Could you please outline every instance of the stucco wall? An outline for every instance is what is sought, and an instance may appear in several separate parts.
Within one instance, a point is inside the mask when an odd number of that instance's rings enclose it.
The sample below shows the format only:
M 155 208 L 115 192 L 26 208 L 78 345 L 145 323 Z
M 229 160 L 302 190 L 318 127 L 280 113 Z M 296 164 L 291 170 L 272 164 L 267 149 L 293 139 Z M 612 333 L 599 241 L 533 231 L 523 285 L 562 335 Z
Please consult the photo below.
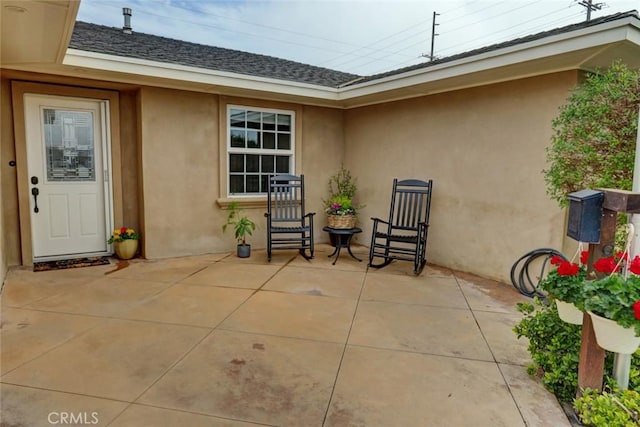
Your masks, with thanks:
M 13 131 L 13 118 L 11 104 L 11 96 L 10 81 L 3 78 L 0 82 L 0 174 L 1 198 L 2 202 L 0 214 L 2 217 L 0 221 L 1 226 L 0 233 L 1 246 L 0 265 L 0 277 L 3 277 L 7 267 L 13 265 L 19 265 L 21 261 L 19 216 L 18 209 L 17 176 L 16 167 L 9 166 L 9 161 L 16 159 Z
M 324 212 L 323 200 L 328 198 L 328 183 L 330 176 L 337 172 L 344 161 L 344 112 L 340 110 L 305 106 L 303 117 L 303 137 L 302 160 L 305 179 L 307 211 L 316 213 L 314 221 L 315 242 L 328 242 L 328 235 L 321 230 L 326 224 L 326 218 Z
M 508 282 L 510 267 L 517 258 L 529 250 L 540 247 L 562 247 L 564 214 L 546 194 L 542 171 L 545 167 L 545 149 L 552 135 L 551 122 L 578 77 L 574 72 L 561 73 L 346 111 L 345 123 L 346 164 L 359 179 L 361 200 L 367 205 L 360 218 L 387 216 L 393 177 L 434 179 L 434 186 L 427 257 L 429 262 Z M 370 237 L 371 227 L 368 223 L 362 237 L 367 244 Z
M 225 102 L 264 107 L 270 104 L 263 101 L 247 100 L 223 100 L 215 95 L 150 88 L 145 88 L 140 91 L 141 143 L 141 179 L 143 190 L 143 213 L 145 256 L 151 259 L 234 250 L 235 241 L 230 231 L 223 235 L 221 228 L 226 219 L 226 212 L 218 205 L 217 200 L 226 196 L 220 192 L 219 144 L 226 144 L 219 137 L 218 111 L 226 108 Z M 297 130 L 302 144 L 296 150 L 299 167 L 296 173 L 305 173 L 308 211 L 317 211 L 319 216 L 315 226 L 319 241 L 325 238 L 320 230 L 325 223 L 321 213 L 328 178 L 339 166 L 343 157 L 343 112 L 339 110 L 304 106 Z M 246 208 L 245 212 L 259 227 L 248 241 L 257 249 L 265 247 L 266 235 L 264 214 L 266 207 Z M 283 108 L 282 104 L 272 104 L 274 108 Z
M 217 110 L 217 97 L 213 95 L 149 88 L 143 88 L 140 93 L 141 135 L 141 156 L 144 217 L 144 241 L 146 258 L 157 258 L 204 253 L 221 246 L 221 238 L 218 226 L 221 216 L 215 206 L 218 186 Z

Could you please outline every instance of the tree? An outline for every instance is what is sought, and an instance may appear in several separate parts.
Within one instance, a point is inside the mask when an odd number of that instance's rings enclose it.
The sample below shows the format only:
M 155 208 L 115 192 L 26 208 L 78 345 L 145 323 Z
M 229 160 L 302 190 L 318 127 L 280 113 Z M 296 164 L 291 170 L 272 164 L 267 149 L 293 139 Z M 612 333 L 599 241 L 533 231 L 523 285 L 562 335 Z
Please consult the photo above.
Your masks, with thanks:
M 567 206 L 567 194 L 586 188 L 612 188 L 631 190 L 632 184 L 636 141 L 638 129 L 638 113 L 640 106 L 640 70 L 631 70 L 624 64 L 618 61 L 605 71 L 592 73 L 572 91 L 566 104 L 560 108 L 559 115 L 551 122 L 554 133 L 551 144 L 546 151 L 549 168 L 543 171 L 547 188 L 547 193 L 563 207 Z

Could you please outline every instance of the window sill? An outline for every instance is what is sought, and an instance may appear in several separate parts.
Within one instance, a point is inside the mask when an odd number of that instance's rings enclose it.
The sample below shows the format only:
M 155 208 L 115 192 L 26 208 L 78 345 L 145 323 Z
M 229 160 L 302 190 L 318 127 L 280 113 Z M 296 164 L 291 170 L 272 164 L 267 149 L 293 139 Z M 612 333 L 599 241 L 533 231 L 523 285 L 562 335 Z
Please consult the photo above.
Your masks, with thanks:
M 226 209 L 233 202 L 237 202 L 240 207 L 248 209 L 255 208 L 260 208 L 267 209 L 267 196 L 257 197 L 235 198 L 220 198 L 216 200 L 216 202 L 220 208 Z

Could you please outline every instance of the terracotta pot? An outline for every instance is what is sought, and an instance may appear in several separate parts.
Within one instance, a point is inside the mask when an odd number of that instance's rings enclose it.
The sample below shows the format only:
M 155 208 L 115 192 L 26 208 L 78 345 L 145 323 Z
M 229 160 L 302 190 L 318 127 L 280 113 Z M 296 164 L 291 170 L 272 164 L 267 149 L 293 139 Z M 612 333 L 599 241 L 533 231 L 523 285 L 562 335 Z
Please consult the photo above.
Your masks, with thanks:
M 120 242 L 114 242 L 114 249 L 116 254 L 118 258 L 125 260 L 132 259 L 135 255 L 137 251 L 138 247 L 138 240 L 134 240 L 128 239 L 130 240 L 124 240 Z
M 634 328 L 625 328 L 613 321 L 590 312 L 588 312 L 592 320 L 593 327 L 598 345 L 605 350 L 623 354 L 633 354 L 640 346 L 640 337 L 636 336 Z
M 583 321 L 583 312 L 578 309 L 574 304 L 565 302 L 560 300 L 555 299 L 558 312 L 560 319 L 566 322 L 577 325 L 582 325 Z

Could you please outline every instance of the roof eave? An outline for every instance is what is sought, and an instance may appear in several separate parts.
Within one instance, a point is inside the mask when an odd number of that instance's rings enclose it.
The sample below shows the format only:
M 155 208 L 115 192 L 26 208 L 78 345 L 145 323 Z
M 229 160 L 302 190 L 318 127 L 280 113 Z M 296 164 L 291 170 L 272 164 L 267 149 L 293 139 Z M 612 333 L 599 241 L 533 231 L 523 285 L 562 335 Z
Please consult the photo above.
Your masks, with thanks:
M 340 89 L 339 98 L 351 107 L 377 103 L 372 99 L 383 93 L 389 95 L 387 100 L 400 99 L 494 83 L 573 69 L 592 70 L 600 66 L 595 58 L 607 48 L 617 44 L 628 42 L 636 46 L 640 59 L 640 20 L 632 17 L 627 18 L 552 36 L 487 52 L 402 73 L 356 84 Z M 491 70 L 496 72 L 471 84 L 459 85 L 455 83 L 458 77 L 481 74 Z M 523 63 L 533 64 L 527 71 L 516 75 L 509 73 L 502 74 L 497 71 Z M 392 93 L 430 84 L 429 92 L 415 91 L 394 97 Z M 577 55 L 569 61 L 561 60 L 576 52 L 583 52 L 583 55 Z
M 327 101 L 337 101 L 337 89 L 323 86 L 284 80 L 206 69 L 175 64 L 84 51 L 69 48 L 62 64 L 77 70 L 98 70 L 102 72 L 119 74 L 134 77 L 126 80 L 118 79 L 118 81 L 130 83 L 141 83 L 140 77 L 144 80 L 161 79 L 165 81 L 186 82 L 216 87 L 227 87 L 244 90 L 252 90 L 299 97 L 316 98 Z

